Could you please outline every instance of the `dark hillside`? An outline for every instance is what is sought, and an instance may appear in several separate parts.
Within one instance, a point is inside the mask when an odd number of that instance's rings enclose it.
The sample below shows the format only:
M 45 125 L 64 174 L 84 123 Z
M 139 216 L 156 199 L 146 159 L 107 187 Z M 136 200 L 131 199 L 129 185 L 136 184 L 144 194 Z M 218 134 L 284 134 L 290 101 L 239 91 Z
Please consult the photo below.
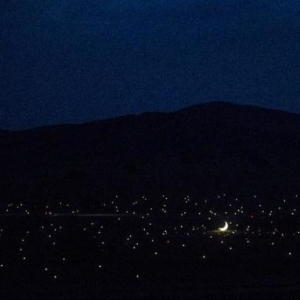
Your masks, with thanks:
M 248 193 L 289 192 L 297 189 L 300 181 L 300 116 L 256 107 L 235 105 L 223 101 L 186 108 L 172 113 L 146 113 L 139 115 L 130 115 L 118 118 L 83 124 L 46 127 L 16 132 L 0 131 L 0 155 L 1 201 L 13 201 L 17 199 L 24 201 L 58 201 L 63 198 L 82 203 L 96 200 L 103 195 L 120 193 L 130 195 L 157 193 L 188 193 L 192 192 L 207 194 L 219 192 Z

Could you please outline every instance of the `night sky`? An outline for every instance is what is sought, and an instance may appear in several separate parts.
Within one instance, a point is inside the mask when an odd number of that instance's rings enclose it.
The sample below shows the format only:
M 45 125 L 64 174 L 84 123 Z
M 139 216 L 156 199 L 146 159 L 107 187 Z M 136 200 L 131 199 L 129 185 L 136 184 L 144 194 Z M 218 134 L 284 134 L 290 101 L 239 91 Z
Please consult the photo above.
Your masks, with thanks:
M 105 0 L 1 0 L 0 8 L 0 128 L 21 129 L 44 125 L 87 121 L 146 111 L 171 111 L 187 106 L 209 101 L 226 101 L 251 104 L 300 113 L 300 0 Z

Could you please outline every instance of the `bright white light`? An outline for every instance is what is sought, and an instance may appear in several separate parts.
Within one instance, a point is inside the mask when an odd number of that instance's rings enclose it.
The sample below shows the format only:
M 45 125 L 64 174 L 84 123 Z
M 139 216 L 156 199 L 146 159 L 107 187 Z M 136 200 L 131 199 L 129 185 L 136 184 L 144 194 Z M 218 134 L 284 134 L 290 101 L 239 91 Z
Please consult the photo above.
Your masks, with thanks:
M 219 228 L 220 231 L 225 232 L 228 228 L 228 224 L 226 221 L 224 227 Z

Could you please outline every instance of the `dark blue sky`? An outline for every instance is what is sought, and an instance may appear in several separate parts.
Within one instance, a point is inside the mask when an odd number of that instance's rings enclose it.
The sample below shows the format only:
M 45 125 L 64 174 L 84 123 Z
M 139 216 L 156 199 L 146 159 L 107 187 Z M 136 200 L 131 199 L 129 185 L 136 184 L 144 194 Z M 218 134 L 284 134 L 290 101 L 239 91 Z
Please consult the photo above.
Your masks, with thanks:
M 300 113 L 300 0 L 127 0 L 2 0 L 0 4 L 0 77 L 0 127 L 15 129 L 70 122 L 80 122 L 145 111 L 171 111 L 186 106 L 209 101 L 227 101 L 252 104 Z

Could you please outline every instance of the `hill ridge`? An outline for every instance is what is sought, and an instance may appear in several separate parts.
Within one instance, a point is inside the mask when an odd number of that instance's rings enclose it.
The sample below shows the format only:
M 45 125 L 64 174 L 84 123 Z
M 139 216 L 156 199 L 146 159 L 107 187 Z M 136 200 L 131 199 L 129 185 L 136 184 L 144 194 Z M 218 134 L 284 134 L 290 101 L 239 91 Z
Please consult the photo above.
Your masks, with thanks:
M 300 116 L 292 114 L 240 105 L 219 103 L 167 113 L 146 113 L 80 124 L 54 126 L 23 131 L 12 132 L 0 136 L 0 180 L 0 198 L 4 201 L 11 201 L 15 199 L 30 199 L 30 201 L 51 201 L 58 201 L 61 197 L 85 203 L 98 200 L 101 195 L 123 193 L 130 195 L 150 193 L 215 193 L 219 191 L 238 193 L 288 191 L 299 190 L 300 183 Z

